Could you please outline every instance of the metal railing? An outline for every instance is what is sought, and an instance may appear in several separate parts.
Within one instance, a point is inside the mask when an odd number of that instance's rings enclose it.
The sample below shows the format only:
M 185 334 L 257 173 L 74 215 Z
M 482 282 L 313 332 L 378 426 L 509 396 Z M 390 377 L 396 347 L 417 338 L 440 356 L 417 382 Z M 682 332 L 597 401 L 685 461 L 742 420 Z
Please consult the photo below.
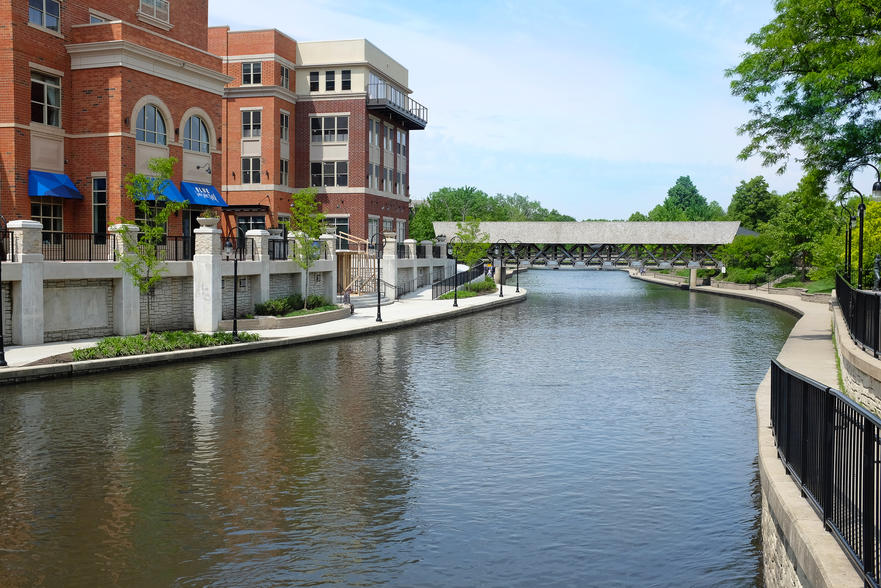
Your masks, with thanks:
M 4 262 L 9 261 L 15 261 L 15 256 L 14 240 L 12 237 L 12 233 L 7 229 L 0 229 L 0 261 Z
M 422 126 L 427 125 L 428 115 L 428 108 L 410 98 L 406 94 L 389 83 L 380 82 L 378 83 L 372 83 L 367 85 L 367 101 L 368 105 L 378 105 L 391 108 L 403 115 L 421 122 Z
M 468 270 L 463 271 L 458 274 L 433 283 L 432 286 L 432 299 L 436 299 L 442 295 L 453 290 L 456 284 L 461 286 L 481 276 L 484 272 L 484 266 L 481 264 L 473 267 Z
M 437 245 L 433 245 L 432 248 L 432 253 L 434 258 L 440 258 L 441 256 L 441 246 Z
M 270 260 L 286 260 L 290 258 L 291 248 L 289 239 L 285 238 L 285 239 L 269 239 L 268 251 Z
M 161 261 L 192 261 L 194 252 L 193 240 L 191 237 L 175 236 L 166 236 L 161 243 L 154 245 L 154 249 L 156 258 Z M 147 244 L 139 241 L 138 248 L 142 253 L 146 251 Z
M 426 246 L 424 245 L 420 244 L 416 246 L 416 258 L 418 259 L 422 259 L 426 258 Z
M 397 259 L 408 259 L 408 248 L 406 244 L 402 243 L 397 243 Z
M 231 260 L 236 259 L 240 261 L 248 260 L 253 261 L 256 259 L 256 247 L 253 238 L 248 238 L 240 239 L 234 235 L 222 237 L 221 246 L 221 259 L 226 260 Z
M 881 456 L 881 419 L 839 392 L 784 367 L 776 361 L 771 362 L 771 422 L 779 456 L 794 481 L 849 557 L 867 584 L 877 587 L 881 565 L 881 542 L 878 537 L 881 526 L 881 468 L 878 461 Z
M 42 240 L 42 253 L 45 261 L 113 261 L 116 257 L 116 235 L 100 233 L 66 233 L 44 232 Z
M 865 351 L 870 351 L 877 359 L 881 346 L 881 293 L 855 289 L 842 275 L 836 274 L 836 295 L 846 324 L 852 339 L 860 345 Z

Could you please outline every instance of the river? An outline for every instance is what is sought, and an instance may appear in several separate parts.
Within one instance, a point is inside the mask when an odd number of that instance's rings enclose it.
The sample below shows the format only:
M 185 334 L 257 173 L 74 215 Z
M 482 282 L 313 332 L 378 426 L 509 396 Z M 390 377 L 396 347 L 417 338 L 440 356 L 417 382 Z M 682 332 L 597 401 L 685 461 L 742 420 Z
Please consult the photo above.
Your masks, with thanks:
M 796 319 L 766 306 L 643 283 L 618 272 L 532 271 L 521 277 L 530 295 L 525 303 L 438 323 L 376 335 L 141 370 L 7 387 L 0 390 L 0 586 L 124 586 L 389 585 L 404 586 L 761 585 L 761 550 L 754 392 Z

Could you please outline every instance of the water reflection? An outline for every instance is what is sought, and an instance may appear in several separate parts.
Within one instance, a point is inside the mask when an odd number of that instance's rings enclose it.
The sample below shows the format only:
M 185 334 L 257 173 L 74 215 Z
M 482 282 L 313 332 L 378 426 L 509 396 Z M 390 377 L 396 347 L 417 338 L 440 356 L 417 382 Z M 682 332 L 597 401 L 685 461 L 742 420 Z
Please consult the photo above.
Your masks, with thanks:
M 465 318 L 387 334 L 163 368 L 7 388 L 0 401 L 0 585 L 256 585 L 293 584 L 500 585 L 546 583 L 753 584 L 760 578 L 752 394 L 793 320 L 767 308 L 644 285 L 613 273 L 536 273 L 524 280 L 531 293 L 528 303 Z

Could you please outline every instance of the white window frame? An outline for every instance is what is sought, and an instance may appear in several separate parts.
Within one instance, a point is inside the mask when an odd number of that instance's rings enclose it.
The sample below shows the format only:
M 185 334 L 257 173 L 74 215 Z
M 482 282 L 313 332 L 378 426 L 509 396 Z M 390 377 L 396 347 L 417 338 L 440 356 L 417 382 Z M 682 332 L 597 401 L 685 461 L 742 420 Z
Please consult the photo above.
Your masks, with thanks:
M 279 162 L 279 183 L 284 186 L 288 186 L 289 182 L 289 160 L 285 158 L 281 158 Z
M 43 225 L 42 240 L 45 243 L 51 243 L 60 244 L 63 232 L 63 206 L 64 199 L 52 197 L 30 198 L 31 212 L 31 219 L 39 222 Z M 34 214 L 36 206 L 37 213 Z
M 310 117 L 310 127 L 311 143 L 316 144 L 324 144 L 333 143 L 342 144 L 348 142 L 349 130 L 349 114 L 344 115 L 318 115 Z
M 38 0 L 41 4 L 41 8 L 32 7 L 28 2 L 28 22 L 33 25 L 56 33 L 60 33 L 60 19 L 61 21 L 60 9 L 61 3 L 56 0 Z M 54 8 L 55 14 L 50 13 L 50 8 Z
M 335 70 L 326 70 L 325 73 L 325 92 L 335 92 L 336 85 L 335 84 Z
M 258 155 L 254 157 L 241 157 L 241 184 L 261 184 L 261 159 Z
M 203 119 L 197 115 L 193 115 L 188 118 L 184 126 L 183 150 L 205 153 L 210 153 L 210 137 L 207 125 Z M 193 138 L 193 126 L 196 126 L 197 136 Z
M 309 71 L 309 92 L 316 92 L 320 91 L 320 71 Z
M 282 64 L 280 67 L 280 86 L 286 89 L 290 89 L 290 69 Z
M 279 119 L 280 125 L 280 139 L 283 141 L 290 141 L 290 126 L 289 128 L 290 120 L 290 114 L 285 111 L 280 111 L 280 115 Z
M 165 146 L 167 145 L 167 131 L 168 127 L 160 109 L 156 104 L 148 103 L 140 109 L 136 118 L 136 140 L 148 143 Z M 148 113 L 153 111 L 152 127 L 148 127 Z M 150 140 L 152 135 L 154 140 Z M 144 115 L 142 120 L 142 114 Z M 161 123 L 161 129 L 159 123 Z
M 107 177 L 106 176 L 93 176 L 91 184 L 92 204 L 92 233 L 95 235 L 106 235 L 107 231 L 107 212 L 108 208 L 107 195 Z M 103 208 L 104 223 L 101 227 L 97 221 L 97 212 Z M 103 188 L 98 186 L 103 183 Z
M 310 163 L 310 187 L 348 187 L 348 161 L 314 161 Z
M 351 90 L 351 70 L 341 70 L 340 83 L 340 91 L 347 91 Z
M 262 110 L 256 109 L 241 109 L 241 138 L 260 138 L 262 131 Z
M 255 62 L 243 62 L 241 67 L 242 75 L 242 85 L 262 85 L 262 62 L 257 61 Z
M 384 130 L 383 138 L 384 140 L 384 149 L 387 151 L 392 152 L 394 143 L 393 139 L 395 131 L 395 129 L 392 125 L 383 124 Z
M 166 23 L 170 23 L 170 8 L 168 0 L 140 0 L 139 7 L 139 13 L 153 19 Z
M 56 76 L 52 76 L 41 72 L 32 70 L 31 75 L 31 121 L 50 126 L 61 127 L 61 107 L 62 93 L 61 78 Z M 42 101 L 36 103 L 33 99 L 34 84 L 42 86 Z M 41 120 L 35 120 L 34 115 L 34 107 L 40 104 L 41 114 Z M 51 104 L 50 95 L 56 95 L 57 105 Z M 50 115 L 53 111 L 56 116 L 54 123 Z

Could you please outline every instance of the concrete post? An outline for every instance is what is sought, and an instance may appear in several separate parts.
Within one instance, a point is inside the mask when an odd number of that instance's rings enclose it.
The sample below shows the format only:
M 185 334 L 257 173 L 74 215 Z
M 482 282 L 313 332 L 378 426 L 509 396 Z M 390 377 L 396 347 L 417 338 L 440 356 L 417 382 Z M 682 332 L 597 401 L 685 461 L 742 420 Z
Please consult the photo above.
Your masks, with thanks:
M 425 248 L 425 259 L 433 259 L 433 242 L 430 240 L 424 240 L 419 243 Z
M 123 270 L 121 278 L 113 280 L 113 301 L 114 333 L 118 335 L 132 335 L 140 333 L 140 292 L 133 278 Z M 138 226 L 126 224 L 117 224 L 109 227 L 108 231 L 115 235 L 115 250 L 117 259 L 121 259 L 132 252 L 137 242 Z M 127 239 L 131 247 L 126 245 Z
M 13 320 L 12 329 L 13 344 L 26 345 L 42 344 L 44 340 L 43 275 L 42 232 L 42 223 L 30 220 L 15 220 L 9 222 L 7 226 L 12 233 L 16 261 L 21 262 L 21 281 L 13 282 L 12 295 Z
M 221 231 L 215 227 L 219 219 L 213 218 L 199 218 L 200 228 L 195 229 L 195 252 L 192 265 L 193 269 L 193 294 L 194 330 L 202 332 L 213 332 L 217 330 L 222 313 L 222 281 L 220 257 L 221 253 Z
M 255 303 L 263 303 L 269 300 L 270 296 L 270 278 L 269 265 L 270 259 L 269 248 L 270 232 L 264 229 L 251 229 L 246 232 L 246 238 L 252 238 L 255 246 L 255 259 L 260 265 L 260 272 L 257 277 L 257 283 L 253 294 Z
M 690 268 L 689 275 L 689 289 L 694 289 L 697 285 L 697 268 Z
M 336 242 L 336 236 L 332 234 L 322 234 L 319 239 L 322 245 L 322 251 L 325 259 L 331 263 L 331 269 L 329 277 L 325 281 L 323 297 L 332 303 L 335 303 L 337 295 L 337 267 L 335 250 Z
M 407 251 L 407 255 L 409 259 L 416 259 L 416 255 L 417 241 L 414 239 L 405 239 L 404 242 Z
M 447 259 L 448 255 L 447 256 L 447 251 L 446 242 L 444 238 L 437 238 L 437 244 L 440 248 L 440 259 Z
M 396 232 L 384 232 L 383 235 L 385 239 L 385 245 L 381 262 L 382 276 L 383 281 L 396 287 L 398 282 L 397 273 L 398 265 Z M 396 296 L 395 291 L 389 290 L 388 293 L 392 299 Z

